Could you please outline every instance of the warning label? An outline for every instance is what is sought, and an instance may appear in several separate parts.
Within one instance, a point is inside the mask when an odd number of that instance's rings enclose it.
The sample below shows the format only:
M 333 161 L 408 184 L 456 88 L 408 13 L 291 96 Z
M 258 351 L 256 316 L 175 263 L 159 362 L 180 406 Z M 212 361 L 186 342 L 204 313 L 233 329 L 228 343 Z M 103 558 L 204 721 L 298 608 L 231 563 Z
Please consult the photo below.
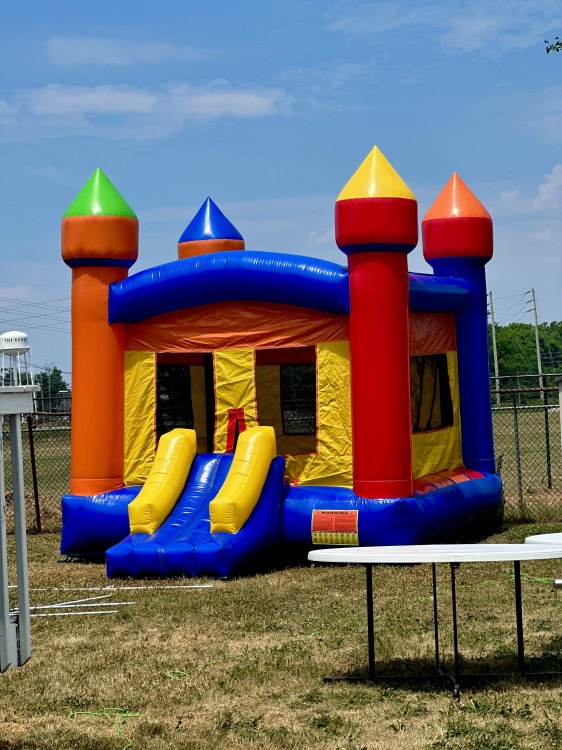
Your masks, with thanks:
M 325 545 L 359 546 L 358 529 L 358 510 L 313 510 L 312 519 L 312 544 Z

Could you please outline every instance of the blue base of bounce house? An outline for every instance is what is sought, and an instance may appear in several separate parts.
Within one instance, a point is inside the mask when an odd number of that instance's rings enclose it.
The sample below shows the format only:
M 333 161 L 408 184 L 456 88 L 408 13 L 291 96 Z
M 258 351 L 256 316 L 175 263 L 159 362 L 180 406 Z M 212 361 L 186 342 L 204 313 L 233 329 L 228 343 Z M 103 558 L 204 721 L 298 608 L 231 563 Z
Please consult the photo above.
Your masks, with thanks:
M 232 454 L 204 454 L 196 457 L 186 485 L 174 509 L 159 529 L 153 534 L 129 534 L 128 505 L 142 488 L 133 487 L 89 497 L 66 495 L 63 499 L 63 529 L 61 551 L 64 555 L 82 557 L 105 554 L 108 577 L 195 576 L 228 577 L 268 565 L 278 559 L 284 546 L 312 548 L 312 516 L 316 510 L 357 511 L 358 541 L 361 546 L 378 545 L 421 544 L 436 541 L 451 541 L 471 533 L 476 536 L 499 525 L 503 517 L 503 496 L 499 475 L 486 474 L 408 497 L 386 500 L 368 500 L 357 496 L 348 488 L 321 486 L 289 487 L 283 483 L 284 460 L 277 457 L 272 463 L 259 500 L 250 516 L 238 533 L 210 533 L 209 504 L 223 484 L 232 462 Z
M 283 510 L 284 543 L 311 546 L 311 518 L 314 510 L 358 510 L 358 544 L 362 546 L 405 545 L 454 540 L 467 534 L 480 535 L 497 527 L 503 520 L 503 496 L 500 476 L 490 474 L 420 494 L 415 491 L 413 497 L 375 500 L 358 497 L 348 488 L 321 486 L 290 487 Z

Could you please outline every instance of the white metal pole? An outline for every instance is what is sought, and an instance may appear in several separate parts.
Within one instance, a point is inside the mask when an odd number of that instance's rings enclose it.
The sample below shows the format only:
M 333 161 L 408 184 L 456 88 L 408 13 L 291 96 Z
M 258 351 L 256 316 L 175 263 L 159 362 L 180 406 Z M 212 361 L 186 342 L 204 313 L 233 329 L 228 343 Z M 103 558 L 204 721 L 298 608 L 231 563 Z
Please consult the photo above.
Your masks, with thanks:
M 3 431 L 0 431 L 0 673 L 11 667 L 9 643 L 11 636 L 8 571 L 7 556 L 6 513 L 5 490 L 4 464 L 3 443 Z M 0 429 L 2 425 L 2 420 L 0 416 Z
M 30 613 L 27 552 L 23 466 L 21 427 L 21 414 L 10 414 L 9 418 L 10 422 L 10 431 L 12 474 L 16 551 L 18 603 L 19 640 L 20 647 L 19 654 L 19 665 L 25 664 L 31 656 Z

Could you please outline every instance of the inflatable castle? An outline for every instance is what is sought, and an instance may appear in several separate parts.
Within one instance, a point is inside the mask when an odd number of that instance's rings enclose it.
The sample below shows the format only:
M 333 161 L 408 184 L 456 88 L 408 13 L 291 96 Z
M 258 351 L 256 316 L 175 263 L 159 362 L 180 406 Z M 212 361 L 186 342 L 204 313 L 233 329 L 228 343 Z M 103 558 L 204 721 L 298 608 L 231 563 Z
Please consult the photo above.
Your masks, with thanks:
M 422 221 L 423 252 L 434 274 L 408 273 L 407 257 L 418 241 L 417 203 L 414 194 L 378 149 L 374 148 L 345 186 L 335 204 L 335 241 L 347 259 L 346 265 L 290 254 L 246 250 L 243 237 L 209 197 L 179 238 L 178 259 L 128 276 L 138 254 L 138 219 L 102 171 L 97 170 L 69 206 L 62 221 L 62 257 L 72 271 L 72 412 L 70 493 L 63 497 L 62 554 L 83 557 L 104 554 L 109 577 L 199 575 L 226 577 L 265 566 L 285 549 L 337 545 L 393 545 L 455 540 L 470 533 L 481 536 L 501 523 L 503 508 L 501 479 L 495 472 L 488 360 L 485 266 L 493 254 L 492 221 L 486 209 L 455 173 Z

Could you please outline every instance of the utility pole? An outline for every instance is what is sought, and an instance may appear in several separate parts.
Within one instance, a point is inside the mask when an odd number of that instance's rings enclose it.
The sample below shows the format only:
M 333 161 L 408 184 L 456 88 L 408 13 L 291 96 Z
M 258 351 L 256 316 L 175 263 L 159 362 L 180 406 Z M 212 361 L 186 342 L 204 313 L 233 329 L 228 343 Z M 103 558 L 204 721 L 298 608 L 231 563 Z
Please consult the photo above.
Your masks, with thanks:
M 545 401 L 545 391 L 543 390 L 545 385 L 542 370 L 542 364 L 540 346 L 538 324 L 538 319 L 536 302 L 535 291 L 533 287 L 530 291 L 532 298 L 532 307 L 534 318 L 535 340 L 536 345 L 537 365 L 539 377 L 539 383 L 541 390 L 540 392 L 541 396 L 541 400 Z
M 499 372 L 497 348 L 496 333 L 494 314 L 492 293 L 490 290 L 489 295 L 489 301 L 492 336 L 495 380 L 495 387 L 498 392 L 496 394 L 496 403 L 499 407 L 501 400 L 499 389 Z

